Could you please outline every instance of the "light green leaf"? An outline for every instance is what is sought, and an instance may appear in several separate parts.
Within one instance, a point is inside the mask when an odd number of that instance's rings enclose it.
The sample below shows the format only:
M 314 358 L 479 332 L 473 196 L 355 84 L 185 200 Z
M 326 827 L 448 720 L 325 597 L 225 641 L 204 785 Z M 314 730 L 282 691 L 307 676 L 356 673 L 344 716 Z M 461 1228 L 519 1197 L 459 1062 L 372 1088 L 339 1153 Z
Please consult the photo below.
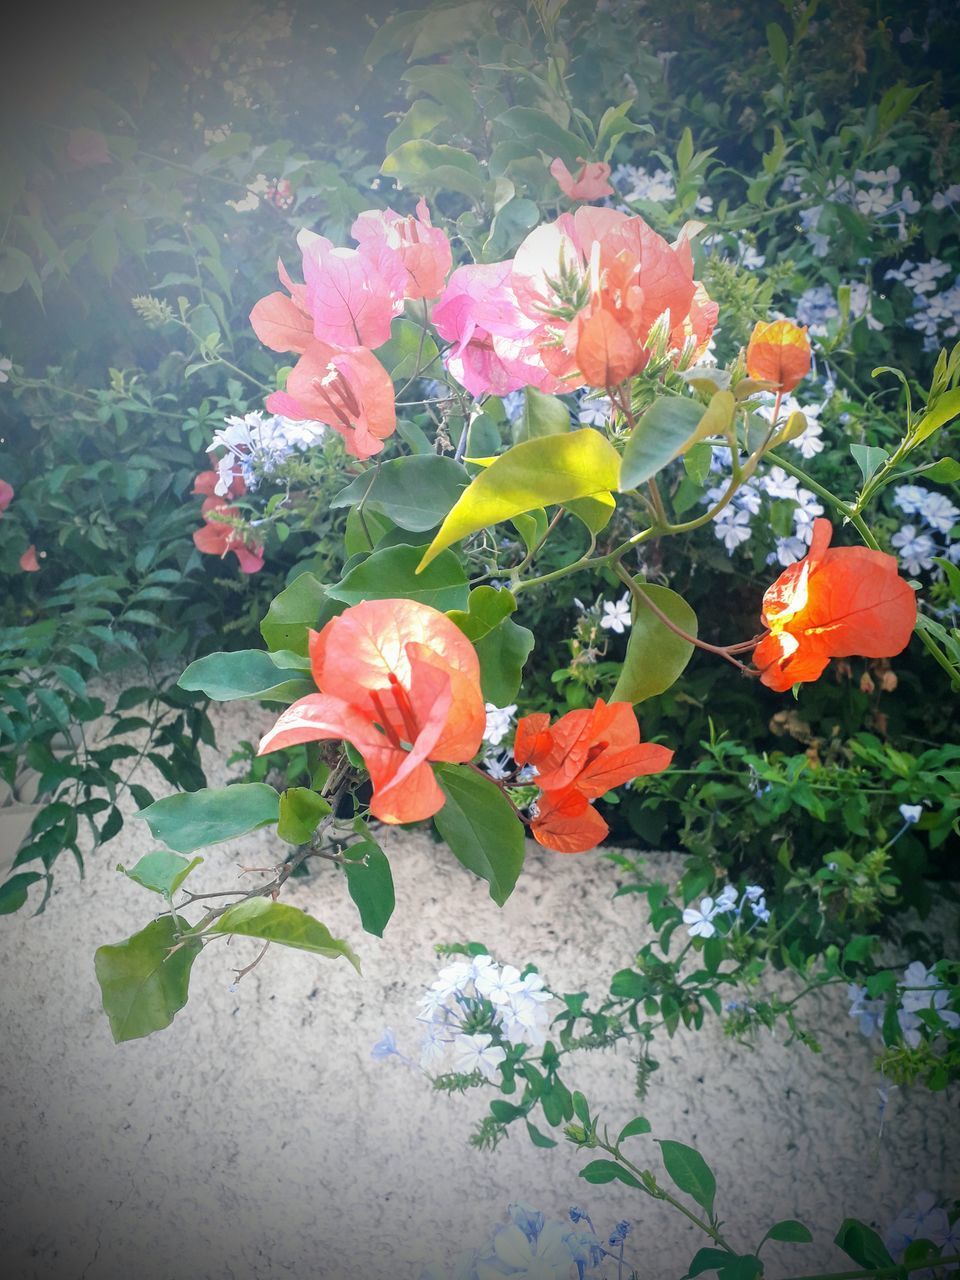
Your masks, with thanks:
M 497 212 L 492 221 L 490 233 L 483 247 L 483 261 L 488 262 L 501 261 L 513 252 L 528 232 L 538 224 L 540 213 L 539 206 L 533 201 L 525 197 L 516 197 L 507 201 Z
M 115 1042 L 120 1043 L 145 1036 L 167 1027 L 187 1000 L 191 967 L 201 948 L 200 939 L 188 939 L 178 943 L 177 926 L 172 917 L 166 916 L 151 923 L 144 929 L 123 942 L 99 947 L 95 954 L 95 972 L 101 990 L 102 1002 Z
M 344 853 L 349 860 L 344 866 L 349 893 L 360 914 L 362 925 L 365 931 L 381 937 L 395 907 L 395 890 L 389 861 L 378 844 L 370 838 L 350 846 Z
M 939 460 L 930 467 L 923 469 L 920 473 L 924 479 L 943 484 L 952 484 L 960 480 L 960 462 L 952 458 L 944 458 Z
M 218 652 L 207 655 L 191 663 L 178 680 L 178 685 L 185 690 L 202 692 L 215 701 L 226 701 L 244 699 L 289 703 L 316 690 L 313 681 L 306 678 L 299 669 L 280 670 L 269 653 L 262 650 L 241 650 L 232 652 Z
M 708 1214 L 712 1215 L 716 1190 L 715 1178 L 702 1156 L 694 1149 L 684 1144 L 668 1140 L 657 1140 L 660 1146 L 665 1167 L 670 1177 L 679 1189 L 692 1197 Z
M 723 434 L 732 420 L 735 402 L 731 392 L 722 390 L 715 393 L 706 409 L 693 399 L 672 396 L 658 398 L 641 417 L 627 441 L 622 463 L 621 490 L 633 489 L 654 476 L 667 464 L 705 436 Z
M 674 684 L 688 663 L 694 646 L 671 630 L 648 608 L 638 602 L 634 607 L 635 616 L 629 636 L 624 664 L 610 700 L 637 703 L 663 692 Z M 669 588 L 639 581 L 642 590 L 667 617 L 689 635 L 697 637 L 697 615 L 683 598 Z
M 199 855 L 190 860 L 165 850 L 144 854 L 129 871 L 119 863 L 116 869 L 143 887 L 169 898 L 177 891 L 190 873 L 204 861 Z
M 548 521 L 545 511 L 541 508 L 537 508 L 528 513 L 520 514 L 513 518 L 511 522 L 523 541 L 528 552 L 532 552 L 540 543 L 546 534 L 548 527 Z
M 858 444 L 850 444 L 850 451 L 860 470 L 865 484 L 873 476 L 888 456 L 887 450 L 881 448 Z
M 378 470 L 374 469 L 359 476 L 333 498 L 329 505 L 334 508 L 355 506 L 367 495 L 363 510 L 380 513 L 402 528 L 416 532 L 429 530 L 440 524 L 469 483 L 469 477 L 463 467 L 451 458 L 431 454 L 396 458 L 383 463 Z
M 404 142 L 384 160 L 380 172 L 419 192 L 445 190 L 457 191 L 475 200 L 482 198 L 485 175 L 476 157 L 461 149 L 420 138 Z
M 288 904 L 272 901 L 263 897 L 255 897 L 239 903 L 229 908 L 211 927 L 211 932 L 252 937 L 306 951 L 329 958 L 345 957 L 360 973 L 359 960 L 347 943 L 332 936 L 327 927 L 303 911 Z
M 306 655 L 308 647 L 307 629 L 319 627 L 322 611 L 329 606 L 325 588 L 313 574 L 306 572 L 300 574 L 281 592 L 275 597 L 260 625 L 261 635 L 270 650 L 289 650 L 297 654 Z
M 438 371 L 440 367 L 437 362 L 438 349 L 434 340 L 421 325 L 401 316 L 393 322 L 390 340 L 377 349 L 377 357 L 397 383 L 407 381 L 428 370 Z
M 605 493 L 619 487 L 620 458 L 617 452 L 607 439 L 590 427 L 575 431 L 524 442 L 509 449 L 473 479 L 444 521 L 436 537 L 421 561 L 418 572 L 422 572 L 445 548 L 479 530 L 549 504 L 564 504 L 574 499 Z
M 446 551 L 439 555 L 424 573 L 418 573 L 417 566 L 421 556 L 421 548 L 402 545 L 374 552 L 348 573 L 340 583 L 327 588 L 327 595 L 350 606 L 364 600 L 398 598 L 415 600 L 442 611 L 466 607 L 469 593 L 468 582 L 463 568 L 453 551 Z
M 307 843 L 312 837 L 321 819 L 331 813 L 331 806 L 323 797 L 311 789 L 303 787 L 292 787 L 280 795 L 277 833 L 280 838 L 290 844 L 299 845 Z
M 221 789 L 206 788 L 162 798 L 135 815 L 145 820 L 154 836 L 179 853 L 191 853 L 200 848 L 234 838 L 276 821 L 279 816 L 279 795 L 273 787 L 263 783 L 236 783 Z
M 616 509 L 616 501 L 611 493 L 600 494 L 573 500 L 566 504 L 566 509 L 584 524 L 591 533 L 599 533 L 607 526 Z
M 546 436 L 570 432 L 571 423 L 570 414 L 565 404 L 558 397 L 541 392 L 529 386 L 524 393 L 524 407 L 522 415 L 514 424 L 514 439 L 516 443 L 540 438 Z
M 448 616 L 470 641 L 475 644 L 489 634 L 516 609 L 516 600 L 510 591 L 489 586 L 480 586 L 470 592 L 466 610 L 455 609 L 448 611 Z
M 938 429 L 960 413 L 960 388 L 955 388 L 939 397 L 933 406 L 914 427 L 910 434 L 911 447 L 915 447 L 933 435 Z
M 425 98 L 415 100 L 399 123 L 387 137 L 384 150 L 387 155 L 396 150 L 405 142 L 425 137 L 431 133 L 436 127 L 447 120 L 447 113 L 438 103 Z
M 469 870 L 490 884 L 490 897 L 501 907 L 513 890 L 523 864 L 525 849 L 524 828 L 509 802 L 496 785 L 466 766 L 440 764 L 435 766 L 435 774 L 447 801 L 434 817 L 436 828 L 457 859 Z

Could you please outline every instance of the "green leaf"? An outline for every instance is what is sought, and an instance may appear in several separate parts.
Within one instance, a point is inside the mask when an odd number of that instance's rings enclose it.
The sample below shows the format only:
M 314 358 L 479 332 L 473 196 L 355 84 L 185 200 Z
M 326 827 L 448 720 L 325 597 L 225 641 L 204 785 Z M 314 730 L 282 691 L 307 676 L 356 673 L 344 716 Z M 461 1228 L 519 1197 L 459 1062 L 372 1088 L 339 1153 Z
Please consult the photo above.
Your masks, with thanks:
M 620 486 L 621 491 L 633 489 L 653 477 L 672 460 L 705 436 L 722 434 L 732 419 L 735 402 L 731 392 L 722 390 L 715 393 L 707 409 L 688 397 L 668 396 L 659 398 L 644 412 L 627 441 L 622 463 Z
M 169 899 L 180 887 L 183 882 L 194 869 L 204 861 L 199 855 L 190 860 L 165 850 L 144 854 L 129 871 L 119 863 L 116 869 L 146 889 L 161 894 Z
M 101 991 L 102 1001 L 115 1042 L 120 1043 L 145 1036 L 167 1027 L 187 1000 L 191 967 L 201 948 L 200 939 L 190 938 L 177 942 L 177 923 L 169 915 L 149 923 L 143 930 L 121 943 L 102 946 L 95 952 L 95 972 Z
M 393 878 L 389 862 L 379 845 L 371 839 L 366 839 L 349 847 L 344 854 L 349 860 L 344 866 L 349 894 L 359 911 L 362 925 L 366 932 L 381 937 L 395 907 L 395 894 Z
M 642 1188 L 642 1183 L 632 1174 L 613 1161 L 604 1159 L 599 1159 L 591 1162 L 580 1171 L 579 1176 L 592 1184 L 602 1184 L 616 1181 L 620 1181 L 633 1188 Z
M 307 654 L 308 646 L 307 629 L 318 627 L 322 609 L 328 602 L 325 588 L 313 574 L 305 572 L 300 574 L 281 592 L 274 599 L 260 625 L 261 634 L 268 648 L 272 650 L 288 650 L 301 655 Z
M 537 1127 L 527 1120 L 526 1125 L 529 1137 L 534 1146 L 541 1148 L 552 1148 L 558 1145 L 556 1141 L 543 1134 Z
M 769 50 L 774 63 L 781 72 L 785 71 L 789 58 L 789 47 L 786 35 L 782 27 L 778 23 L 772 22 L 766 25 L 766 32 Z
M 529 386 L 524 393 L 524 408 L 521 417 L 514 425 L 514 439 L 516 443 L 537 439 L 547 436 L 569 432 L 571 423 L 570 414 L 565 404 L 558 397 L 541 392 Z
M 513 700 L 519 690 L 523 667 L 534 646 L 534 636 L 530 630 L 515 623 L 508 617 L 515 607 L 515 599 L 509 591 L 481 585 L 470 593 L 467 612 L 453 609 L 448 616 L 473 643 L 480 661 L 482 692 L 485 700 L 503 707 Z
M 698 1250 L 688 1269 L 684 1280 L 690 1280 L 708 1271 L 717 1270 L 729 1263 L 733 1255 L 726 1251 L 709 1247 L 705 1247 Z
M 671 630 L 647 607 L 638 602 L 635 607 L 635 616 L 628 639 L 625 660 L 610 700 L 637 703 L 663 692 L 674 684 L 689 662 L 694 646 Z M 697 637 L 697 615 L 683 598 L 669 588 L 644 582 L 639 584 L 642 590 L 673 623 L 692 636 Z
M 716 1184 L 714 1176 L 701 1155 L 694 1149 L 684 1144 L 668 1140 L 657 1140 L 660 1146 L 665 1167 L 671 1179 L 679 1189 L 692 1197 L 710 1216 L 713 1212 Z
M 721 1280 L 755 1280 L 763 1274 L 763 1266 L 759 1258 L 754 1255 L 746 1255 L 734 1256 L 728 1255 L 728 1262 L 717 1272 Z
M 528 552 L 532 552 L 540 543 L 546 534 L 548 527 L 548 522 L 546 514 L 541 507 L 528 513 L 520 514 L 513 518 L 511 522 L 523 541 Z
M 475 200 L 482 198 L 485 175 L 476 157 L 461 149 L 420 138 L 404 142 L 384 160 L 379 172 L 419 192 L 444 190 L 457 191 Z
M 154 836 L 179 853 L 191 853 L 200 848 L 236 837 L 278 820 L 280 797 L 274 788 L 264 783 L 236 783 L 221 789 L 206 788 L 162 798 L 136 814 L 145 820 Z
M 578 158 L 584 151 L 584 142 L 582 138 L 564 128 L 551 116 L 544 111 L 536 108 L 521 106 L 514 106 L 497 116 L 494 123 L 507 133 L 517 138 L 532 149 L 541 150 L 550 158 L 560 156 L 571 169 L 576 169 Z
M 923 469 L 920 473 L 924 479 L 943 484 L 952 484 L 960 480 L 960 462 L 951 458 L 945 458 L 938 461 L 931 466 Z
M 0 914 L 11 914 L 17 911 L 26 903 L 28 895 L 28 889 L 30 885 L 45 878 L 42 873 L 28 872 L 15 875 L 4 882 L 0 887 Z
M 858 444 L 850 444 L 850 451 L 861 472 L 864 483 L 868 482 L 888 457 L 887 451 L 882 448 Z
M 939 397 L 933 406 L 912 429 L 909 437 L 912 448 L 918 445 L 930 437 L 942 426 L 960 413 L 960 388 L 956 388 Z
M 496 785 L 466 766 L 440 764 L 435 766 L 435 774 L 446 798 L 445 804 L 434 817 L 436 828 L 457 859 L 469 870 L 489 883 L 491 898 L 501 907 L 513 890 L 523 864 L 525 849 L 524 828 L 509 802 Z
M 419 376 L 423 371 L 431 369 L 438 361 L 438 349 L 434 340 L 422 326 L 404 317 L 400 317 L 393 322 L 390 340 L 377 349 L 377 358 L 385 367 L 395 382 L 404 382 Z
M 566 505 L 567 510 L 583 523 L 591 533 L 599 533 L 608 524 L 616 509 L 616 502 L 610 492 L 569 501 Z
M 301 669 L 280 669 L 265 650 L 242 650 L 231 652 L 214 652 L 191 663 L 178 680 L 178 686 L 186 690 L 202 692 L 215 701 L 250 699 L 288 703 L 317 690 L 313 681 L 304 678 Z
M 872 1228 L 857 1220 L 848 1218 L 844 1220 L 834 1240 L 835 1244 L 861 1267 L 875 1269 L 892 1265 L 893 1260 L 880 1237 Z
M 398 124 L 387 137 L 384 150 L 388 154 L 398 149 L 400 145 L 408 141 L 425 137 L 431 133 L 436 127 L 447 120 L 447 113 L 439 104 L 425 98 L 415 100 Z
M 469 483 L 469 477 L 465 469 L 451 458 L 431 454 L 405 457 L 389 460 L 376 469 L 361 474 L 331 500 L 329 505 L 334 508 L 355 506 L 366 496 L 363 510 L 380 513 L 401 528 L 416 532 L 426 531 L 439 525 Z
M 776 1241 L 799 1243 L 805 1243 L 812 1242 L 813 1236 L 809 1229 L 803 1224 L 796 1220 L 782 1220 L 770 1228 L 766 1234 L 766 1238 Z
M 491 223 L 490 233 L 483 246 L 483 261 L 488 262 L 501 261 L 513 252 L 528 232 L 538 224 L 540 213 L 539 206 L 532 200 L 525 197 L 514 197 L 507 201 L 497 212 Z
M 620 458 L 607 439 L 590 427 L 576 431 L 523 442 L 509 449 L 472 480 L 444 521 L 436 537 L 421 561 L 419 573 L 447 547 L 473 533 L 526 512 L 552 504 L 564 504 L 573 499 L 609 492 L 619 487 Z
M 627 1137 L 644 1135 L 651 1132 L 651 1124 L 645 1117 L 637 1116 L 625 1125 L 618 1136 L 617 1141 L 618 1146 Z
M 653 133 L 653 127 L 648 124 L 636 124 L 628 118 L 628 113 L 635 101 L 631 99 L 618 106 L 608 108 L 601 118 L 597 133 L 596 153 L 605 161 L 609 161 L 620 137 L 628 133 L 644 132 Z
M 321 819 L 332 812 L 330 804 L 320 795 L 311 789 L 303 787 L 293 787 L 280 794 L 277 833 L 280 838 L 290 844 L 299 845 L 307 843 L 312 837 Z
M 451 551 L 445 551 L 422 573 L 418 573 L 417 566 L 422 554 L 421 548 L 400 545 L 375 552 L 349 572 L 340 583 L 327 588 L 327 595 L 350 606 L 365 600 L 400 598 L 415 600 L 441 611 L 466 608 L 470 589 L 465 572 L 456 555 Z
M 329 958 L 345 957 L 360 973 L 359 960 L 346 942 L 331 935 L 327 927 L 303 911 L 288 904 L 272 901 L 261 896 L 240 902 L 229 908 L 211 927 L 211 932 L 252 937 L 306 951 Z

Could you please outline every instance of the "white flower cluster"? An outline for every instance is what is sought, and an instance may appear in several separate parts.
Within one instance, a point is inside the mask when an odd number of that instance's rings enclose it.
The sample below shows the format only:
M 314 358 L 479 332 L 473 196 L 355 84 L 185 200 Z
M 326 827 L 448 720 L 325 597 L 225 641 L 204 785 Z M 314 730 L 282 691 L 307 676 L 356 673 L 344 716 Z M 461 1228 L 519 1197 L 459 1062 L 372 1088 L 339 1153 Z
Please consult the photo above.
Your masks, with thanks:
M 919 961 L 913 961 L 905 970 L 899 984 L 900 996 L 896 1017 L 905 1043 L 913 1049 L 919 1046 L 924 1023 L 918 1014 L 924 1010 L 934 1010 L 950 1029 L 960 1028 L 960 1014 L 946 1007 L 950 995 L 933 971 L 928 969 Z M 866 987 L 851 983 L 846 990 L 850 1003 L 849 1016 L 856 1018 L 862 1035 L 870 1037 L 881 1030 L 887 1003 L 883 998 L 869 998 Z
M 768 556 L 768 563 L 776 562 L 785 567 L 802 558 L 810 545 L 814 520 L 825 511 L 815 494 L 799 485 L 799 481 L 786 473 L 782 467 L 773 466 L 766 473 L 758 474 L 741 485 L 730 503 L 714 517 L 714 532 L 730 556 L 742 544 L 749 540 L 752 530 L 752 518 L 760 512 L 764 497 L 772 501 L 789 501 L 794 504 L 793 517 L 794 533 L 776 537 L 774 550 Z M 726 446 L 714 446 L 712 470 L 728 469 L 730 452 Z M 727 483 L 721 483 L 707 490 L 702 500 L 707 506 L 716 503 L 726 491 Z M 821 428 L 816 422 L 817 437 Z
M 800 295 L 795 305 L 795 313 L 798 323 L 806 325 L 811 335 L 823 337 L 827 334 L 830 321 L 839 319 L 841 311 L 838 299 L 831 286 L 827 284 L 809 287 Z M 865 281 L 846 282 L 845 286 L 849 291 L 849 313 L 854 321 L 865 318 L 868 328 L 877 331 L 883 329 L 883 324 L 873 316 L 871 309 L 872 296 L 869 285 Z
M 800 212 L 799 219 L 816 257 L 825 257 L 830 247 L 830 236 L 820 225 L 827 203 L 852 206 L 859 213 L 875 222 L 881 231 L 895 234 L 900 241 L 907 239 L 907 217 L 920 211 L 921 206 L 910 186 L 905 185 L 897 192 L 901 177 L 899 166 L 891 165 L 882 170 L 856 170 L 852 180 L 838 176 L 827 184 L 824 201 Z M 781 188 L 786 193 L 805 192 L 804 182 L 798 175 L 789 175 Z
M 886 272 L 886 277 L 904 285 L 913 296 L 914 314 L 907 319 L 907 325 L 924 336 L 924 351 L 935 351 L 948 339 L 956 338 L 960 333 L 960 276 L 955 277 L 952 283 L 941 289 L 939 283 L 952 273 L 952 268 L 941 259 L 934 257 L 926 262 L 919 263 L 906 259 L 897 267 Z M 960 193 L 959 186 L 949 188 L 947 194 Z M 953 204 L 942 197 L 945 206 Z
M 945 494 L 930 490 L 920 485 L 905 484 L 894 487 L 893 502 L 906 515 L 916 517 L 912 522 L 904 524 L 890 539 L 896 549 L 901 563 L 908 572 L 915 575 L 933 568 L 933 556 L 944 556 L 954 561 L 960 559 L 960 541 L 952 541 L 951 534 L 960 519 L 960 510 Z M 936 540 L 938 535 L 945 539 L 945 546 L 940 546 Z
M 458 960 L 443 968 L 420 1002 L 418 1020 L 427 1028 L 420 1047 L 420 1067 L 435 1073 L 446 1071 L 469 1075 L 477 1071 L 492 1080 L 507 1054 L 490 1032 L 473 1032 L 465 1030 L 469 1019 L 479 1013 L 484 1003 L 493 1008 L 492 1020 L 500 1038 L 509 1043 L 543 1047 L 551 1015 L 546 1006 L 555 999 L 546 989 L 539 974 L 531 972 L 523 976 L 515 966 L 497 964 L 490 955 L 482 954 L 467 960 Z
M 322 443 L 326 430 L 323 424 L 313 421 L 296 421 L 279 415 L 265 416 L 261 411 L 255 411 L 242 416 L 228 416 L 226 429 L 217 430 L 207 452 L 222 448 L 225 452 L 216 464 L 219 478 L 215 491 L 220 496 L 227 496 L 232 481 L 239 476 L 249 490 L 256 490 L 262 478 L 274 472 L 292 455 Z
M 644 200 L 658 202 L 668 202 L 675 199 L 675 187 L 673 177 L 667 170 L 660 168 L 651 173 L 641 166 L 620 163 L 612 172 L 611 179 L 616 190 L 625 201 Z
M 727 884 L 716 898 L 704 896 L 697 907 L 690 906 L 683 910 L 682 919 L 691 938 L 702 937 L 706 939 L 714 936 L 717 932 L 714 922 L 719 915 L 735 916 L 737 920 L 741 919 L 745 908 L 749 907 L 755 922 L 766 923 L 771 915 L 767 907 L 763 887 L 758 885 L 747 885 L 741 897 L 734 885 Z

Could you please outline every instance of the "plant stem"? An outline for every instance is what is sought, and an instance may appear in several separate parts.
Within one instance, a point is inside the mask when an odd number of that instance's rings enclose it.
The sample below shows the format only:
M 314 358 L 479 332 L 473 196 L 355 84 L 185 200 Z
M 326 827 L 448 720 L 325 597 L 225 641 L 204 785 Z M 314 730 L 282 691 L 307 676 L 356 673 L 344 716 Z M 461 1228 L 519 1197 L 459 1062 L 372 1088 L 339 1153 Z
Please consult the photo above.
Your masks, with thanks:
M 908 1264 L 901 1263 L 877 1269 L 866 1269 L 852 1270 L 839 1273 L 821 1273 L 787 1278 L 787 1280 L 859 1280 L 863 1277 L 869 1277 L 869 1280 L 893 1280 L 911 1272 L 949 1265 L 960 1261 L 960 1254 Z

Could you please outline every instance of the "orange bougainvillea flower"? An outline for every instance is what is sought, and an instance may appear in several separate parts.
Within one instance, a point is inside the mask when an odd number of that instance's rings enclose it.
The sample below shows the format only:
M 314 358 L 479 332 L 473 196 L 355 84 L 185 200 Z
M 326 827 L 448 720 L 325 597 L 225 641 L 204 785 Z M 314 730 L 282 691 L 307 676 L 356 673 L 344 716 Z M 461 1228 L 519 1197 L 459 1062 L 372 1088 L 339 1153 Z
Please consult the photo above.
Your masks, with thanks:
M 789 320 L 779 320 L 767 323 L 757 321 L 746 350 L 746 369 L 751 378 L 771 382 L 779 392 L 790 392 L 807 375 L 811 366 L 811 349 L 806 326 L 798 326 Z
M 537 771 L 536 781 L 542 792 L 531 830 L 538 842 L 558 852 L 583 852 L 596 846 L 607 834 L 609 827 L 590 802 L 635 777 L 662 771 L 670 764 L 674 752 L 663 746 L 641 742 L 639 728 L 631 703 L 624 702 L 606 703 L 600 698 L 592 709 L 579 709 L 562 716 L 552 728 L 547 713 L 537 713 L 519 719 L 513 752 L 518 765 L 533 765 Z
M 895 557 L 862 547 L 829 548 L 833 527 L 828 519 L 816 519 L 808 556 L 787 568 L 764 595 L 762 620 L 770 630 L 755 649 L 754 662 L 761 673 L 761 682 L 776 691 L 787 691 L 796 683 L 817 680 L 831 658 L 857 656 L 876 658 L 896 656 L 907 646 L 917 618 L 916 598 L 908 583 L 898 575 Z
M 207 495 L 201 507 L 201 514 L 206 523 L 192 535 L 194 544 L 201 553 L 215 555 L 222 559 L 230 552 L 236 555 L 241 572 L 248 574 L 258 572 L 264 565 L 263 547 L 227 521 L 240 515 L 240 510 L 215 494 L 214 489 L 218 479 L 218 472 L 206 470 L 196 477 L 193 493 Z M 241 476 L 232 480 L 228 493 L 230 497 L 242 496 L 247 489 Z
M 39 571 L 40 566 L 36 551 L 35 545 L 31 544 L 19 559 L 19 565 L 22 570 L 26 572 L 34 572 Z
M 614 190 L 608 180 L 611 172 L 610 164 L 600 161 L 587 163 L 580 156 L 581 166 L 576 175 L 572 174 L 561 157 L 555 157 L 548 169 L 566 196 L 572 200 L 594 201 L 613 194 Z
M 329 622 L 320 632 L 309 632 L 310 669 L 320 692 L 302 698 L 286 709 L 260 743 L 259 754 L 314 740 L 343 739 L 362 755 L 374 786 L 370 813 L 386 823 L 406 823 L 430 817 L 442 807 L 445 799 L 428 761 L 460 763 L 470 760 L 479 748 L 486 722 L 477 654 L 465 636 L 443 613 L 415 601 L 387 599 L 360 603 Z

